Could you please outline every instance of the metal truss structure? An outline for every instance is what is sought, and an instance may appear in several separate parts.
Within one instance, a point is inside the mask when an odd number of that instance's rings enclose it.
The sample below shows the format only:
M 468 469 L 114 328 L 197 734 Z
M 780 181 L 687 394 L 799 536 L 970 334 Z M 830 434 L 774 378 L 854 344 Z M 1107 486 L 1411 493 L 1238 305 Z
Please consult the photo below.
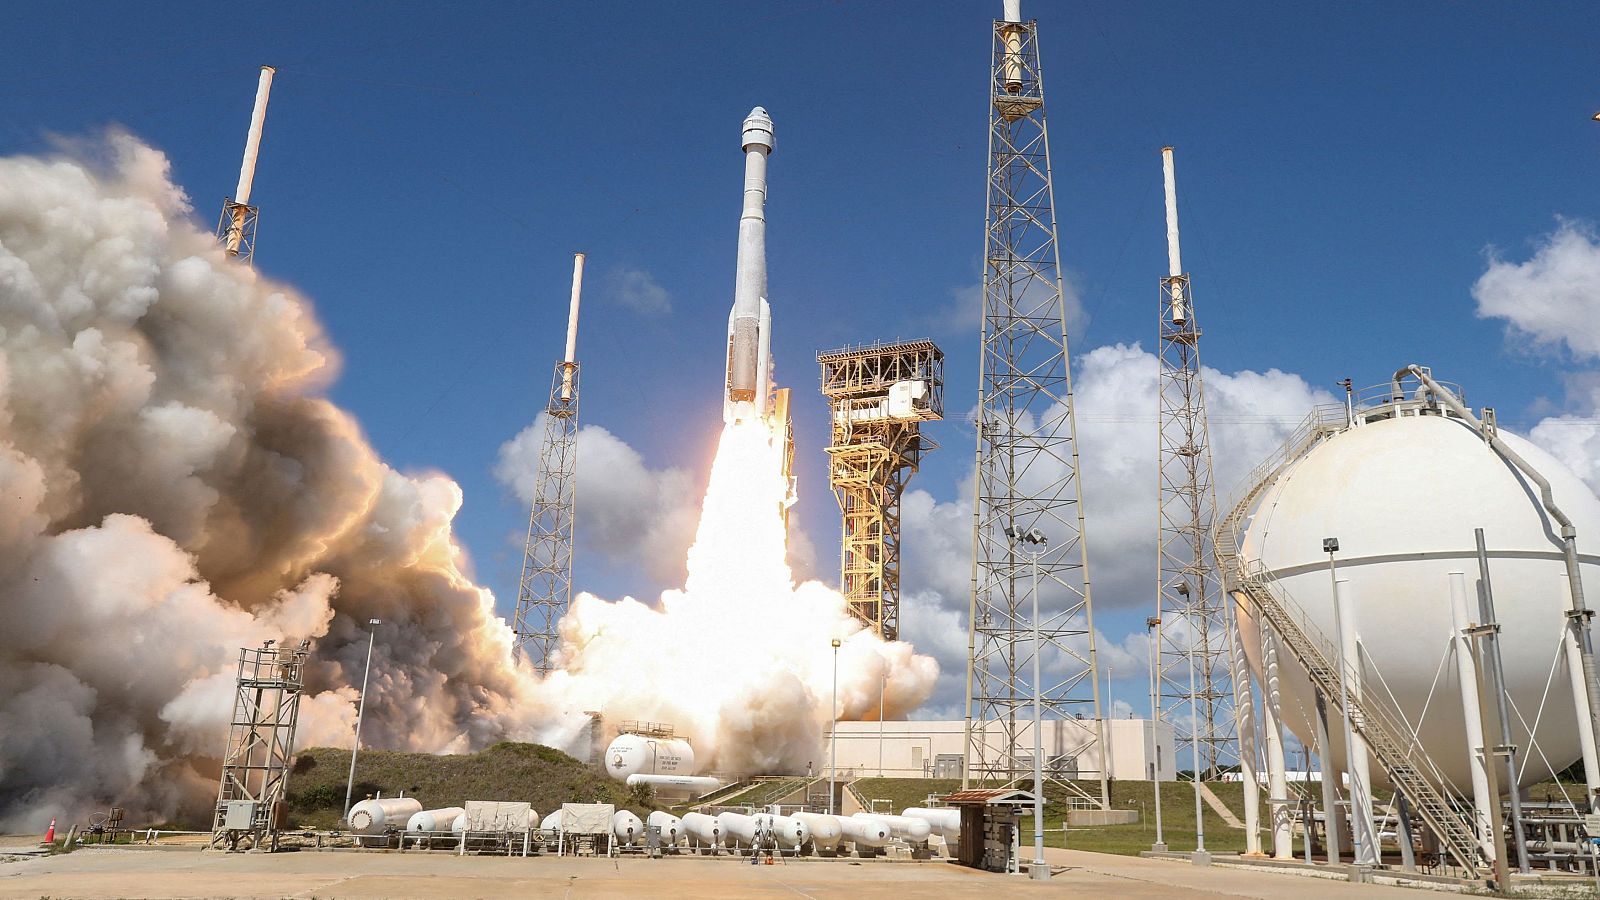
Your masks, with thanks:
M 1158 623 L 1156 628 L 1158 693 L 1161 714 L 1174 726 L 1176 766 L 1188 765 L 1197 780 L 1220 777 L 1219 766 L 1238 760 L 1230 652 L 1234 629 L 1228 628 L 1214 545 L 1215 492 L 1198 343 L 1200 338 L 1189 275 L 1182 271 L 1177 245 L 1176 200 L 1171 178 L 1171 147 L 1163 150 L 1168 174 L 1169 256 L 1172 272 L 1161 280 L 1158 320 L 1159 355 L 1158 482 Z
M 938 446 L 921 432 L 921 422 L 942 419 L 943 353 L 933 342 L 922 340 L 842 349 L 818 354 L 822 394 L 830 400 L 832 442 L 828 448 L 830 483 L 842 512 L 841 585 L 849 613 L 885 640 L 898 639 L 900 586 L 900 502 L 909 477 L 918 470 L 923 453 Z
M 966 786 L 972 779 L 1006 781 L 1033 776 L 1034 626 L 1042 673 L 1038 693 L 1050 741 L 1041 764 L 1051 779 L 1098 778 L 1098 798 L 1074 787 L 1085 799 L 1103 806 L 1109 802 L 1105 764 L 1096 762 L 1104 746 L 1078 448 L 1036 22 L 994 21 L 991 61 L 986 234 L 974 514 L 974 556 L 969 621 Z M 1045 539 L 1034 554 L 1018 546 L 1024 534 Z M 1036 593 L 1040 612 L 1036 622 L 1030 611 Z
M 236 684 L 236 699 L 223 763 L 210 847 L 232 849 L 276 850 L 282 805 L 285 800 L 309 641 L 294 647 L 273 648 L 270 643 L 259 649 L 241 649 Z
M 525 652 L 541 676 L 553 669 L 553 655 L 559 645 L 559 623 L 571 601 L 574 542 L 579 384 L 579 364 L 573 360 L 556 363 L 549 401 L 545 411 L 537 474 L 514 619 L 515 646 Z
M 259 211 L 257 207 L 237 202 L 228 197 L 224 202 L 216 233 L 228 254 L 247 264 L 252 262 Z

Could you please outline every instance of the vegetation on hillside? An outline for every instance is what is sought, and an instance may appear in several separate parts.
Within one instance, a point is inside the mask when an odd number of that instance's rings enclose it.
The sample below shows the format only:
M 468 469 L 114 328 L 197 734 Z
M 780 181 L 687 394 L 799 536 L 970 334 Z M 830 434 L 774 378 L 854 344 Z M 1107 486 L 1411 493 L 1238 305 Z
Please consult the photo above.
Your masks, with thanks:
M 537 744 L 500 742 L 474 754 L 446 755 L 367 750 L 359 753 L 352 799 L 356 802 L 381 792 L 383 796 L 412 795 L 427 808 L 464 805 L 467 800 L 527 801 L 543 816 L 569 802 L 609 803 L 642 814 L 658 807 L 648 790 L 632 790 L 563 752 Z M 351 754 L 347 749 L 313 748 L 298 752 L 289 781 L 289 821 L 295 826 L 335 828 L 342 813 Z

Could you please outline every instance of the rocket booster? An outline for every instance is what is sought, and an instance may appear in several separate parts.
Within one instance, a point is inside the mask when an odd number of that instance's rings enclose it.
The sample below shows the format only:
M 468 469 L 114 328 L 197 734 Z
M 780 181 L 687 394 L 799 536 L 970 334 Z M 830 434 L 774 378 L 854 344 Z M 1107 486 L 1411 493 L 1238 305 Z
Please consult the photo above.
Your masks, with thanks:
M 756 106 L 743 122 L 742 145 L 745 155 L 743 206 L 739 229 L 734 301 L 729 320 L 724 406 L 724 421 L 729 424 L 767 416 L 769 399 L 771 314 L 767 299 L 767 277 L 765 251 L 766 160 L 774 148 L 773 123 L 764 109 Z

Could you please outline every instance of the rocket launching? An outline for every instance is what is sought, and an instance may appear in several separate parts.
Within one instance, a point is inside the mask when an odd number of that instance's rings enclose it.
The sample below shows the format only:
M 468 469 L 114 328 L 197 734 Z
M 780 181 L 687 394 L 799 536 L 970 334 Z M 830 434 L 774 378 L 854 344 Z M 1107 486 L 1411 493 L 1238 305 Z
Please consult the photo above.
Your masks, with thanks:
M 745 155 L 743 206 L 739 229 L 734 302 L 729 316 L 726 375 L 723 407 L 725 423 L 730 425 L 771 416 L 769 392 L 771 371 L 770 348 L 771 313 L 767 298 L 767 276 L 765 254 L 765 226 L 766 172 L 767 158 L 774 148 L 773 122 L 763 108 L 755 107 L 743 123 L 742 145 Z

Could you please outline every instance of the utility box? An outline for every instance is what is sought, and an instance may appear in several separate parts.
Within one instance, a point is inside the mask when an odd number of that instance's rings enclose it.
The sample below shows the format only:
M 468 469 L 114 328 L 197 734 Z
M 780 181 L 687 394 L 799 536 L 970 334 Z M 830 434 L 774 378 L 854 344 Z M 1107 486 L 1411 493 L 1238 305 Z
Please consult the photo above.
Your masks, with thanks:
M 239 800 L 227 801 L 224 816 L 224 828 L 228 830 L 248 831 L 255 828 L 255 818 L 258 805 L 257 801 Z
M 610 835 L 612 831 L 612 822 L 616 808 L 611 804 L 588 804 L 566 803 L 562 807 L 561 827 L 564 834 L 571 835 L 583 834 L 598 835 Z
M 1034 794 L 1014 789 L 963 790 L 943 798 L 945 803 L 961 810 L 961 829 L 956 858 L 962 865 L 993 872 L 1016 873 L 1019 869 L 1017 853 L 1020 811 L 1024 807 L 1031 809 L 1034 804 Z

